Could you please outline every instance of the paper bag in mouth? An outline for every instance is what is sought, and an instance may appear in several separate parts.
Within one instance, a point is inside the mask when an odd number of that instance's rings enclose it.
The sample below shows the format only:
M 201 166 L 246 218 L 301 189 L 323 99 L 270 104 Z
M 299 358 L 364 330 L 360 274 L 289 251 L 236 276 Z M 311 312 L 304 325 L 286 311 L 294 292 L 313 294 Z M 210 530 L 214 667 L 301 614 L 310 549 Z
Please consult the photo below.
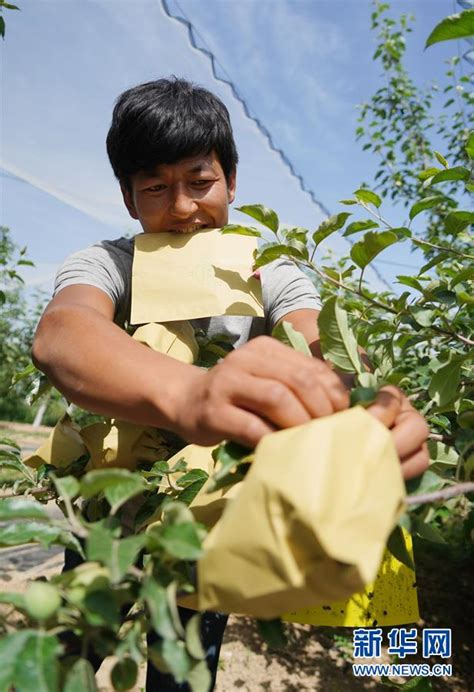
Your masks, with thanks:
M 167 232 L 140 234 L 136 236 L 132 275 L 131 323 L 167 322 L 175 320 L 186 320 L 225 315 L 264 316 L 261 285 L 259 280 L 252 276 L 253 252 L 257 247 L 256 238 L 231 234 L 221 234 L 218 229 L 205 229 L 196 233 L 186 234 Z
M 296 427 L 265 436 L 256 448 L 255 459 L 235 500 L 228 504 L 221 518 L 205 539 L 203 556 L 198 563 L 198 609 L 245 613 L 264 618 L 271 618 L 312 605 L 345 599 L 375 579 L 389 535 L 401 510 L 405 492 L 399 461 L 388 430 L 364 409 L 357 407 L 352 409 Z

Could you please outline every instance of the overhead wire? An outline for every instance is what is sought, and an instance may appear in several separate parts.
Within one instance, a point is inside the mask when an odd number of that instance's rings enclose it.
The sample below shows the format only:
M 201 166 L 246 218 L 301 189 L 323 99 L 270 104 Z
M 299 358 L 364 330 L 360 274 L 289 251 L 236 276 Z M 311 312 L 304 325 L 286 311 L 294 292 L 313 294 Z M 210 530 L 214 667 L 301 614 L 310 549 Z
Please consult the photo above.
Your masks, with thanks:
M 277 153 L 292 175 L 298 180 L 301 190 L 309 195 L 312 201 L 327 216 L 331 216 L 330 212 L 324 204 L 316 198 L 314 191 L 307 185 L 302 175 L 296 172 L 294 165 L 284 151 L 275 144 L 273 137 L 269 130 L 253 112 L 245 98 L 240 93 L 228 72 L 210 48 L 204 38 L 199 32 L 179 4 L 178 0 L 173 0 L 182 16 L 176 15 L 171 12 L 167 0 L 161 0 L 162 7 L 168 17 L 182 24 L 187 28 L 189 40 L 193 48 L 207 56 L 210 62 L 213 75 L 216 80 L 229 86 L 234 96 L 242 105 L 245 115 L 256 124 L 259 131 L 263 134 L 272 150 Z M 380 281 L 390 290 L 390 285 L 376 267 L 372 264 L 372 270 Z M 225 78 L 219 75 L 217 71 L 218 65 Z M 197 37 L 203 45 L 197 44 Z M 346 238 L 351 246 L 353 241 Z M 384 263 L 384 260 L 379 260 L 379 263 Z

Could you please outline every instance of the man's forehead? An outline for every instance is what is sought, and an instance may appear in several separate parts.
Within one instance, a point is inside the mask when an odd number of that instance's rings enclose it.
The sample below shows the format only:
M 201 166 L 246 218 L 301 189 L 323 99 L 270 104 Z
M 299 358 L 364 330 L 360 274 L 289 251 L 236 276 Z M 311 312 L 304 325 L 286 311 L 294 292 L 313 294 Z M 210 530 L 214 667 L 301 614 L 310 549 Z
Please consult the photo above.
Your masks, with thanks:
M 174 170 L 177 170 L 194 173 L 207 170 L 212 170 L 217 161 L 216 156 L 212 153 L 208 154 L 204 154 L 180 160 L 171 164 L 158 164 L 146 172 L 146 174 L 159 176 L 170 172 Z

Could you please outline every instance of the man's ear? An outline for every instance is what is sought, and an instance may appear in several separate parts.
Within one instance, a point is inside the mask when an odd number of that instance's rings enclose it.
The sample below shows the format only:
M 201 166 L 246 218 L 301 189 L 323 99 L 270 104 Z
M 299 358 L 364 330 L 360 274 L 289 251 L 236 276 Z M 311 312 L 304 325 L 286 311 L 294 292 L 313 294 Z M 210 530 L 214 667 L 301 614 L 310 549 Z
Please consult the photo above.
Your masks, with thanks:
M 229 204 L 233 202 L 235 198 L 236 188 L 236 171 L 235 169 L 230 173 L 229 178 L 227 185 L 228 193 L 228 198 Z
M 124 203 L 131 217 L 136 220 L 139 218 L 135 207 L 130 189 L 125 182 L 120 182 L 120 185 Z

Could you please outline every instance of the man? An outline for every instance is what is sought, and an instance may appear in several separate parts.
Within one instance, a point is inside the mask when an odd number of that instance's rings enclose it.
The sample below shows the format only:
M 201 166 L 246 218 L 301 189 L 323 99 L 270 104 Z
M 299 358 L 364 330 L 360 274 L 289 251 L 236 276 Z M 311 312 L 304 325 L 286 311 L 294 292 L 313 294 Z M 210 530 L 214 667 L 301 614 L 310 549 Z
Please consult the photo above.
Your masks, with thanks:
M 54 296 L 39 324 L 33 347 L 33 360 L 69 400 L 87 410 L 176 432 L 183 440 L 209 446 L 228 438 L 253 448 L 265 434 L 348 408 L 348 394 L 339 376 L 321 360 L 317 323 L 319 300 L 312 283 L 290 261 L 276 261 L 261 271 L 265 318 L 237 317 L 217 317 L 191 321 L 194 326 L 204 328 L 208 334 L 227 332 L 237 349 L 208 371 L 164 356 L 133 340 L 122 328 L 129 319 L 133 241 L 124 238 L 100 243 L 68 258 L 58 272 Z M 181 79 L 160 80 L 129 89 L 117 100 L 107 140 L 109 158 L 131 217 L 138 219 L 145 233 L 195 233 L 204 228 L 223 227 L 228 221 L 228 206 L 235 199 L 237 155 L 227 108 L 214 95 Z M 420 474 L 427 465 L 426 424 L 399 390 L 391 386 L 382 392 L 370 410 L 391 429 L 406 479 Z M 309 358 L 269 337 L 272 327 L 284 318 L 305 335 L 315 358 Z M 215 635 L 214 675 L 223 627 Z

